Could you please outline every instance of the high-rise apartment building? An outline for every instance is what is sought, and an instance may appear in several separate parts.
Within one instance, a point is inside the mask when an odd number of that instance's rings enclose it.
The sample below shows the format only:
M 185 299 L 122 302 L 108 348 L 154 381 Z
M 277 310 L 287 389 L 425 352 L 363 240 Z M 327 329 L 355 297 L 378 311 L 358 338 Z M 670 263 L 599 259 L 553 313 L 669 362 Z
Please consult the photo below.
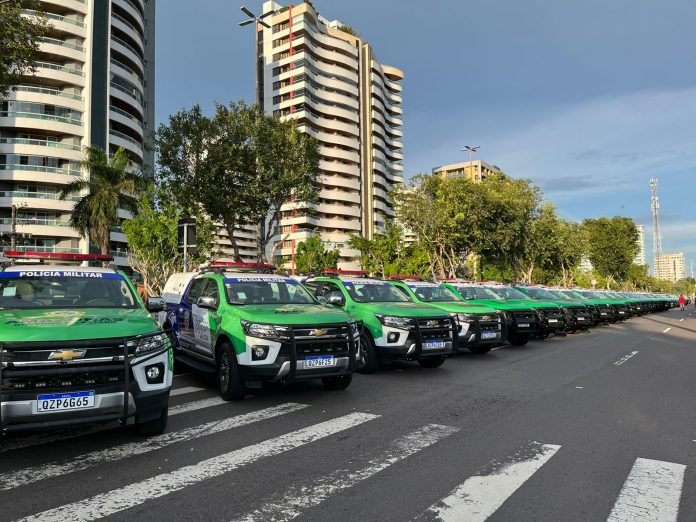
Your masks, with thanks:
M 319 233 L 328 246 L 340 249 L 340 268 L 358 268 L 358 251 L 348 248 L 350 234 L 361 235 L 370 239 L 384 227 L 385 221 L 394 214 L 387 194 L 394 185 L 402 182 L 402 87 L 400 83 L 404 76 L 400 70 L 380 63 L 369 44 L 365 42 L 350 28 L 338 21 L 329 21 L 318 14 L 311 4 L 306 2 L 297 6 L 282 6 L 275 2 L 264 2 L 263 13 L 275 13 L 263 19 L 270 27 L 257 26 L 260 101 L 265 112 L 296 120 L 301 130 L 317 138 L 320 144 L 320 201 L 307 213 L 298 202 L 283 207 L 281 234 L 272 243 L 273 258 L 289 263 L 297 243 Z
M 646 265 L 647 263 L 646 259 L 645 242 L 645 225 L 636 225 L 638 236 L 637 245 L 638 243 L 638 253 L 634 259 L 634 263 L 638 265 Z
M 445 178 L 452 178 L 465 177 L 473 181 L 481 181 L 490 175 L 503 172 L 497 166 L 489 164 L 480 160 L 475 160 L 440 166 L 432 169 L 432 174 Z
M 664 254 L 657 260 L 656 275 L 657 279 L 675 282 L 685 278 L 685 257 L 683 252 L 678 253 Z
M 62 187 L 77 178 L 88 175 L 80 167 L 84 146 L 98 146 L 112 153 L 123 146 L 135 164 L 150 172 L 154 161 L 153 152 L 145 147 L 145 142 L 154 127 L 155 0 L 41 0 L 40 9 L 45 12 L 52 27 L 40 43 L 40 55 L 36 63 L 36 74 L 28 76 L 4 99 L 0 100 L 0 230 L 3 248 L 9 248 L 13 213 L 16 217 L 17 249 L 50 252 L 88 252 L 90 246 L 67 224 L 77 196 L 61 202 L 58 197 Z M 118 264 L 127 265 L 125 235 L 117 228 L 112 231 L 112 251 Z M 125 208 L 119 213 L 123 219 L 131 216 Z M 33 11 L 26 11 L 24 16 L 34 16 Z

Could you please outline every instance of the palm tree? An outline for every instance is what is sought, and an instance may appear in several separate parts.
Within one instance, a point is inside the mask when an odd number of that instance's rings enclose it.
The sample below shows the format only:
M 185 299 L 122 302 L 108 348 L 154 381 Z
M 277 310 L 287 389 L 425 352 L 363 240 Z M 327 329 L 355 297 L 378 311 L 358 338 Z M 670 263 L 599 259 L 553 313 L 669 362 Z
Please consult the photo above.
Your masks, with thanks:
M 109 253 L 110 239 L 110 228 L 119 225 L 118 208 L 127 206 L 133 209 L 137 209 L 137 200 L 133 195 L 144 188 L 145 183 L 141 174 L 134 169 L 125 149 L 119 148 L 110 160 L 105 150 L 98 147 L 85 147 L 85 156 L 80 165 L 90 173 L 89 179 L 78 179 L 65 186 L 60 194 L 61 201 L 73 194 L 81 194 L 86 190 L 90 190 L 76 204 L 72 212 L 70 224 L 84 239 L 88 238 L 101 249 L 101 253 L 105 255 Z

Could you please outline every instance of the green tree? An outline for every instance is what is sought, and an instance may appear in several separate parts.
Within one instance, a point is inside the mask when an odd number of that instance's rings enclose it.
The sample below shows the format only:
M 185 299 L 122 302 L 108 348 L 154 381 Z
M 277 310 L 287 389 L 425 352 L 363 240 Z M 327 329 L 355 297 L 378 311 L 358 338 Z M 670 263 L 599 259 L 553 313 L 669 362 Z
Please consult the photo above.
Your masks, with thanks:
M 155 190 L 153 186 L 148 193 L 143 193 L 138 200 L 138 212 L 130 219 L 123 222 L 122 226 L 129 244 L 129 261 L 133 269 L 141 275 L 148 295 L 161 295 L 165 283 L 171 274 L 183 271 L 183 254 L 178 251 L 178 220 L 188 214 L 174 203 L 162 189 Z M 197 248 L 189 251 L 189 266 L 195 267 L 210 258 L 215 225 L 204 216 L 198 215 L 196 219 L 196 230 Z
M 588 256 L 592 264 L 599 273 L 607 279 L 607 286 L 614 281 L 623 281 L 628 277 L 633 261 L 639 250 L 637 242 L 638 238 L 638 232 L 635 224 L 632 219 L 619 216 L 611 218 L 603 217 L 596 219 L 588 219 L 583 222 L 587 235 L 588 247 Z
M 327 269 L 336 269 L 337 267 L 340 254 L 338 249 L 326 249 L 320 235 L 317 234 L 298 244 L 295 259 L 296 268 L 298 272 L 306 274 L 318 274 Z
M 89 179 L 79 178 L 65 186 L 60 193 L 60 200 L 76 194 L 81 196 L 71 214 L 70 225 L 83 237 L 99 247 L 102 254 L 108 254 L 110 243 L 110 228 L 118 226 L 120 222 L 118 215 L 118 207 L 128 207 L 134 211 L 137 207 L 137 199 L 133 196 L 143 189 L 145 184 L 140 172 L 136 171 L 124 149 L 120 147 L 110 160 L 105 150 L 96 147 L 86 147 L 85 156 L 81 164 L 89 172 Z
M 41 3 L 37 0 L 3 0 L 0 4 L 0 98 L 6 97 L 12 86 L 21 83 L 24 76 L 36 73 L 34 62 L 39 52 L 39 41 L 48 31 L 50 27 L 44 13 L 37 11 Z M 32 12 L 31 16 L 21 15 L 28 10 Z
M 280 122 L 277 117 L 265 115 L 256 107 L 240 102 L 226 106 L 218 104 L 213 117 L 205 117 L 198 105 L 170 116 L 168 124 L 159 126 L 155 141 L 158 154 L 158 181 L 167 188 L 182 208 L 205 212 L 212 220 L 223 224 L 230 239 L 236 261 L 242 260 L 234 231 L 244 225 L 260 225 L 259 257 L 265 261 L 265 247 L 278 230 L 282 206 L 291 202 L 295 197 L 297 207 L 304 207 L 318 196 L 318 146 L 315 139 L 298 131 L 293 122 Z

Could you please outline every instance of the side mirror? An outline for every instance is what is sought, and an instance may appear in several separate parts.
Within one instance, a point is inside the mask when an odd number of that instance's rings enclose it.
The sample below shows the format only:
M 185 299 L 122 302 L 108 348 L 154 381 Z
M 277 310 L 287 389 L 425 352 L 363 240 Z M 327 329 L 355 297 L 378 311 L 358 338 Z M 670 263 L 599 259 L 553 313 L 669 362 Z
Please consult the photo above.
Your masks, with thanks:
M 164 311 L 166 307 L 164 299 L 161 297 L 149 297 L 147 300 L 147 307 L 148 312 L 152 313 L 156 313 Z
M 345 305 L 345 300 L 343 296 L 341 294 L 337 293 L 331 293 L 326 300 L 326 304 L 341 307 Z
M 213 297 L 209 297 L 203 296 L 205 297 L 199 297 L 196 302 L 196 305 L 202 308 L 204 308 L 214 310 L 217 308 L 215 300 Z

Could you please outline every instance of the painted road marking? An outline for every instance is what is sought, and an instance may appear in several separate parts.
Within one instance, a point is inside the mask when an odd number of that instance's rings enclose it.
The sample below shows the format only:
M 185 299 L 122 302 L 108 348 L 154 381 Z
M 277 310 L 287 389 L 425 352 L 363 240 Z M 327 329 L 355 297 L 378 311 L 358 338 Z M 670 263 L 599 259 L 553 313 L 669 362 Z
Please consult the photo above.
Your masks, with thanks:
M 530 445 L 508 459 L 508 463 L 501 466 L 496 463 L 491 463 L 493 470 L 485 474 L 471 477 L 454 489 L 449 495 L 430 507 L 420 516 L 424 519 L 448 522 L 483 522 L 489 517 L 562 447 L 560 446 L 534 442 Z
M 684 318 L 680 318 L 682 319 L 679 319 L 679 323 L 680 322 L 684 321 Z
M 304 428 L 255 444 L 159 475 L 95 496 L 27 517 L 26 521 L 61 522 L 65 520 L 78 521 L 90 521 L 108 516 L 142 504 L 149 500 L 166 496 L 206 480 L 220 476 L 266 457 L 277 455 L 319 440 L 375 419 L 378 415 L 357 412 Z
M 181 442 L 191 440 L 251 424 L 303 409 L 309 406 L 292 402 L 280 405 L 188 428 L 175 432 L 167 433 L 136 442 L 108 448 L 72 458 L 69 462 L 44 464 L 0 475 L 0 491 L 11 489 L 47 479 L 83 470 L 106 463 L 120 460 L 154 451 Z
M 669 327 L 665 329 L 661 332 L 663 333 L 666 333 L 670 331 L 671 329 L 671 327 Z
M 649 521 L 672 522 L 677 520 L 680 500 L 686 466 L 679 464 L 640 458 L 636 461 L 625 483 L 606 522 L 645 522 Z
M 182 387 L 184 388 L 175 389 L 170 392 L 170 397 L 172 397 L 202 391 L 204 390 L 204 388 L 196 387 Z
M 110 423 L 86 428 L 78 428 L 73 430 L 56 432 L 30 436 L 14 438 L 9 440 L 0 442 L 0 453 L 32 447 L 49 443 L 97 433 L 114 429 L 121 426 L 117 423 Z M 175 406 L 169 408 L 168 416 L 172 416 L 229 403 L 218 397 L 214 397 L 190 402 Z
M 430 446 L 456 432 L 460 428 L 434 424 L 430 424 L 419 429 L 394 441 L 380 456 L 369 461 L 367 466 L 359 470 L 341 469 L 319 478 L 308 485 L 292 487 L 285 492 L 270 499 L 258 509 L 235 520 L 248 522 L 272 520 L 276 522 L 282 522 L 292 520 L 300 516 L 308 509 L 320 504 L 332 495 L 345 490 L 371 477 L 392 465 Z
M 639 351 L 634 351 L 613 363 L 618 366 L 623 364 L 633 357 L 639 353 Z

